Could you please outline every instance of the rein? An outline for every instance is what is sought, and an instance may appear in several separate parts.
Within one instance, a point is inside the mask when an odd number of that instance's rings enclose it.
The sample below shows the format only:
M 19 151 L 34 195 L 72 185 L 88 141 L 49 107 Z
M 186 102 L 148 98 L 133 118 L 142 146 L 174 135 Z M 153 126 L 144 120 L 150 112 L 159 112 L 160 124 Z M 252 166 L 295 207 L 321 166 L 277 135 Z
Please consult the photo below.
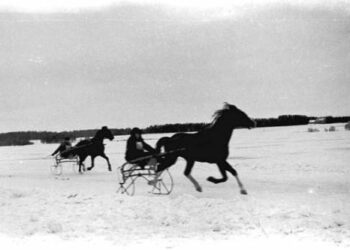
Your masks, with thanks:
M 149 159 L 155 157 L 160 157 L 166 155 L 167 155 L 178 152 L 184 151 L 187 149 L 185 148 L 181 148 L 179 149 L 173 150 L 166 152 L 158 154 L 147 156 L 142 157 L 135 159 L 131 161 L 128 162 L 131 163 L 135 163 L 142 160 Z

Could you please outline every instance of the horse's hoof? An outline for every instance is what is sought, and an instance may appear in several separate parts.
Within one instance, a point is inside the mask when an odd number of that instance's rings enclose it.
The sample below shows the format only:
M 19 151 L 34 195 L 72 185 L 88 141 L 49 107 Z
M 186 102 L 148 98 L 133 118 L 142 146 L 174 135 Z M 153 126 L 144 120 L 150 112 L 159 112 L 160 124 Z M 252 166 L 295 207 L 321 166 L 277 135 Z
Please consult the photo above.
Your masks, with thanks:
M 199 187 L 195 189 L 199 192 L 202 192 L 202 188 L 200 187 Z
M 215 181 L 213 177 L 209 177 L 208 176 L 207 181 L 215 183 Z
M 239 192 L 243 195 L 247 195 L 248 194 L 246 190 L 243 189 Z
M 110 171 L 112 171 L 112 169 L 107 169 Z
M 209 177 L 208 176 L 207 181 L 211 182 L 215 184 L 219 183 L 220 181 L 213 177 Z
M 85 170 L 89 171 L 93 168 L 88 168 Z

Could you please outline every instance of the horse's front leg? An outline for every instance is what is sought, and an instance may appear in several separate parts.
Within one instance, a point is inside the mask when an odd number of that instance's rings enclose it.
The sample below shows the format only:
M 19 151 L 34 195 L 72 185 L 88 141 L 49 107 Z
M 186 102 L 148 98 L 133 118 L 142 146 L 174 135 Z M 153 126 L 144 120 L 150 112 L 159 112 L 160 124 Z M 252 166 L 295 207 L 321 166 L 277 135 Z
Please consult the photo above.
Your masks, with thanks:
M 222 178 L 216 178 L 211 176 L 206 179 L 211 182 L 216 184 L 227 181 L 228 177 L 227 179 L 226 169 L 225 171 L 225 166 L 224 162 L 218 162 L 217 165 L 222 176 Z
M 94 162 L 95 156 L 91 156 L 91 166 L 87 168 L 88 171 L 92 170 L 94 167 Z
M 235 177 L 240 189 L 240 193 L 246 195 L 247 193 L 247 192 L 239 178 L 237 172 L 230 164 L 225 161 L 224 166 L 225 164 L 225 169 L 228 171 Z
M 79 160 L 79 173 L 83 173 L 82 172 L 81 168 L 83 164 L 82 160 Z
M 112 171 L 111 165 L 108 157 L 104 154 L 102 154 L 101 157 L 103 157 L 107 162 L 108 166 L 108 170 L 111 171 Z
M 194 161 L 192 160 L 187 160 L 186 168 L 185 169 L 184 174 L 192 183 L 195 187 L 195 188 L 198 192 L 202 192 L 202 188 L 196 180 L 192 177 L 191 172 L 194 165 Z

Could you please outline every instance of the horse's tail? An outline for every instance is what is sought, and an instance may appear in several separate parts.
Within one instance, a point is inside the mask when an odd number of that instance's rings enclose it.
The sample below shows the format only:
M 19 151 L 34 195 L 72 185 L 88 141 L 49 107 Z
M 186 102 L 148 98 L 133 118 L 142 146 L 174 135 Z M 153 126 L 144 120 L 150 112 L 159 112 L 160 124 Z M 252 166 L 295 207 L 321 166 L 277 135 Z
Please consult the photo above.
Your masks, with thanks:
M 168 145 L 171 138 L 169 137 L 163 137 L 159 139 L 156 144 L 156 151 L 158 154 L 161 153 L 162 149 L 163 146 L 166 151 L 167 144 Z
M 69 148 L 62 152 L 61 151 L 61 156 L 64 157 L 75 156 L 80 154 L 85 150 L 86 152 L 87 147 L 90 145 L 92 145 L 92 142 L 90 141 L 84 140 L 79 142 L 73 147 Z

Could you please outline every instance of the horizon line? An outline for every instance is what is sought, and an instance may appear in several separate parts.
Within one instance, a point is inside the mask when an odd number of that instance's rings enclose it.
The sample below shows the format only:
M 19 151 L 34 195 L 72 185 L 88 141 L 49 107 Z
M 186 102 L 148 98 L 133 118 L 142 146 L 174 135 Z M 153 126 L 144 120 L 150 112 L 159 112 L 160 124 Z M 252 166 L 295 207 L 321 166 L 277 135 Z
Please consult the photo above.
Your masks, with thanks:
M 15 133 L 19 133 L 36 132 L 40 133 L 44 132 L 57 133 L 67 132 L 84 131 L 86 131 L 97 130 L 101 128 L 89 128 L 85 129 L 79 129 L 55 131 L 49 130 L 26 130 L 16 131 L 0 132 L 0 134 Z M 283 114 L 276 117 L 260 118 L 250 118 L 254 120 L 261 119 L 275 119 L 281 116 L 305 116 L 309 118 L 314 118 L 312 117 L 319 118 L 324 118 L 328 117 L 337 118 L 342 118 L 349 117 L 350 119 L 350 115 L 338 116 L 327 115 L 323 116 L 312 116 L 297 114 Z M 176 125 L 174 124 L 208 124 L 211 122 L 185 122 L 181 123 L 169 123 L 157 124 L 149 125 L 141 129 L 146 129 L 153 126 Z M 131 127 L 124 127 L 122 128 L 109 128 L 112 129 L 120 129 L 122 130 L 131 129 Z

